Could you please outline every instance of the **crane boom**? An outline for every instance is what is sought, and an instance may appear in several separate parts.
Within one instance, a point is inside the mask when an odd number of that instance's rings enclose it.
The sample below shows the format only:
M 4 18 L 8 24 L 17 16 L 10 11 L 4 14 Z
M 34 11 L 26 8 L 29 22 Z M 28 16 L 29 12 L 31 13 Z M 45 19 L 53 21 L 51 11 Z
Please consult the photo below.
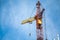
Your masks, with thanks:
M 30 17 L 32 18 L 29 18 L 25 20 L 23 20 L 21 24 L 29 23 L 35 20 L 35 17 Z

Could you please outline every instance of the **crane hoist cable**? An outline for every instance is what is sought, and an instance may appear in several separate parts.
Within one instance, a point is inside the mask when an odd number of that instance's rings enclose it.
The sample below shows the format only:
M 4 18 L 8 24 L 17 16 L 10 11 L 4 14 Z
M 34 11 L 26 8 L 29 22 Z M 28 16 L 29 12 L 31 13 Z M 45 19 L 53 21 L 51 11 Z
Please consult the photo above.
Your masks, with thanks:
M 32 16 L 34 11 L 36 7 L 34 7 L 31 13 L 30 18 Z
M 44 13 L 44 21 L 45 33 L 46 39 L 44 40 L 49 40 L 47 38 L 47 34 L 46 23 L 46 18 Z
M 36 7 L 34 7 L 31 13 L 30 17 L 31 19 L 31 15 L 32 16 L 34 11 Z M 30 31 L 29 36 L 31 36 L 31 32 Z

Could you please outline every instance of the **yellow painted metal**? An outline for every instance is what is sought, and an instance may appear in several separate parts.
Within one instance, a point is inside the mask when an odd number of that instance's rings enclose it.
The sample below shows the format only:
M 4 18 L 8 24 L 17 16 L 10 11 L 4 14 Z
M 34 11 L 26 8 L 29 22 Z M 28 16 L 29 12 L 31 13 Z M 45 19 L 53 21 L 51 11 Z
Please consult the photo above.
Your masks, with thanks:
M 42 24 L 42 19 L 38 19 L 38 24 Z
M 35 19 L 36 18 L 32 17 L 30 18 L 29 18 L 25 20 L 23 20 L 21 24 L 29 23 L 35 20 Z

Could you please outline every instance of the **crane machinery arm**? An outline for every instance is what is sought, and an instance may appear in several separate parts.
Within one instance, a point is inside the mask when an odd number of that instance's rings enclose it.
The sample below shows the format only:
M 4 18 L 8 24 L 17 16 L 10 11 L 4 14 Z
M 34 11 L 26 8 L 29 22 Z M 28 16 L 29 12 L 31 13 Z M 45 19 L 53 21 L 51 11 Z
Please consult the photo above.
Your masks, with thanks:
M 23 20 L 21 24 L 29 23 L 35 20 L 35 17 L 30 17 L 32 18 L 29 18 L 25 20 Z

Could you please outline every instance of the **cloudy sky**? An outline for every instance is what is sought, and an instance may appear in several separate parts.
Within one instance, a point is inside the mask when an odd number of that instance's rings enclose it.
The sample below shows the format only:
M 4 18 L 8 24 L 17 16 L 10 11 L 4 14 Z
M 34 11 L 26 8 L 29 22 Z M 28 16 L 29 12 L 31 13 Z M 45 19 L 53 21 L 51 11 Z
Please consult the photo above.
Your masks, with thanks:
M 0 0 L 0 40 L 36 40 L 36 27 L 35 23 L 36 25 L 35 21 L 33 22 L 32 23 L 32 24 L 27 23 L 27 24 L 22 25 L 21 22 L 21 21 L 30 17 L 33 17 L 36 13 L 36 6 L 37 0 Z M 45 35 L 46 37 L 45 32 L 45 26 L 44 19 L 46 19 L 46 28 L 47 36 L 48 40 L 52 40 L 57 37 L 57 33 L 58 34 L 60 35 L 60 0 L 40 0 L 41 4 L 41 7 L 44 8 L 45 8 L 45 13 L 44 11 L 45 16 L 45 18 L 43 14 L 43 22 L 44 34 L 44 38 L 45 40 Z M 31 35 L 28 34 L 32 33 L 31 34 Z

